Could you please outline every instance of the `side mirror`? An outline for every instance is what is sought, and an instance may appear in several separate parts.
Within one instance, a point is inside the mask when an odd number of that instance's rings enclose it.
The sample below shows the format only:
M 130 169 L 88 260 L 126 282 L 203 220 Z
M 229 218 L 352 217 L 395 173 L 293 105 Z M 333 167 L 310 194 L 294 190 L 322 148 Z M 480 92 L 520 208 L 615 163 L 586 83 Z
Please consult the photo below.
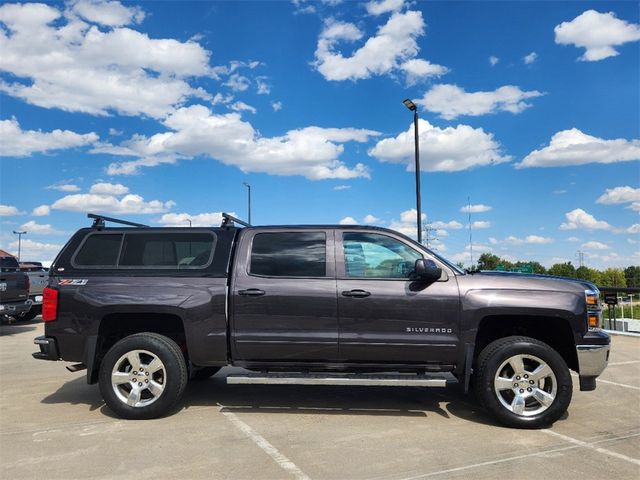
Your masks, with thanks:
M 433 260 L 427 259 L 417 259 L 415 263 L 415 272 L 416 276 L 422 280 L 429 281 L 436 281 L 440 279 L 442 274 L 442 269 L 438 267 Z

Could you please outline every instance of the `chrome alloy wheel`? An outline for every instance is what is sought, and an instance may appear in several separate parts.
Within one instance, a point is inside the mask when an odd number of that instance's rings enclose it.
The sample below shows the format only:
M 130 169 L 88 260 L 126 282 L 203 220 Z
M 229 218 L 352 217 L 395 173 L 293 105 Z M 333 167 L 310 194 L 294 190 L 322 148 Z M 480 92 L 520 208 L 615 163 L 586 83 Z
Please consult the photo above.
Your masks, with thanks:
M 155 402 L 163 393 L 166 383 L 166 370 L 164 365 L 157 355 L 145 350 L 132 350 L 121 356 L 115 364 L 111 374 L 111 382 L 113 390 L 120 401 L 132 407 L 145 407 Z
M 541 359 L 533 355 L 521 354 L 512 356 L 503 362 L 497 370 L 494 380 L 494 391 L 501 404 L 508 410 L 517 415 L 528 417 L 540 414 L 549 408 L 555 400 L 557 391 L 557 381 L 553 370 Z

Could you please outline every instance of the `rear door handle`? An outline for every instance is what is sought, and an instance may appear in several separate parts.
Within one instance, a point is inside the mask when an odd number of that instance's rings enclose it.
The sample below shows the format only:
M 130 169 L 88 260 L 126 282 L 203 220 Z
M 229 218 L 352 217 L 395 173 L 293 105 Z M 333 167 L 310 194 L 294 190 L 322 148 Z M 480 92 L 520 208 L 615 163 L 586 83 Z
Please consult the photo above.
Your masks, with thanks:
M 359 289 L 354 289 L 356 290 L 347 291 L 343 291 L 342 294 L 343 296 L 347 297 L 364 298 L 370 296 L 371 294 L 370 292 Z
M 251 289 L 239 290 L 238 293 L 239 295 L 244 296 L 260 296 L 265 295 L 266 292 L 262 290 L 254 288 L 249 288 Z

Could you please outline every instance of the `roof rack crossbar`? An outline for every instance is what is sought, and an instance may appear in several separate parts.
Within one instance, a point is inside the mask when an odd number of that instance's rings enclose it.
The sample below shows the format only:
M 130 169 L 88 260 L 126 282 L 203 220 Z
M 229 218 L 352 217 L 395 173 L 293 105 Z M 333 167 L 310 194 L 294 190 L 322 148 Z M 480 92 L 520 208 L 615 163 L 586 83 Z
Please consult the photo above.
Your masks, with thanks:
M 146 228 L 150 227 L 148 225 L 137 223 L 115 218 L 89 213 L 88 212 L 87 217 L 94 219 L 92 226 L 92 228 L 105 228 L 105 222 L 109 222 L 114 223 L 136 227 Z
M 234 223 L 247 227 L 251 227 L 251 224 L 226 213 L 222 213 L 222 216 L 223 220 L 221 226 L 223 227 L 227 227 L 232 226 L 235 224 Z

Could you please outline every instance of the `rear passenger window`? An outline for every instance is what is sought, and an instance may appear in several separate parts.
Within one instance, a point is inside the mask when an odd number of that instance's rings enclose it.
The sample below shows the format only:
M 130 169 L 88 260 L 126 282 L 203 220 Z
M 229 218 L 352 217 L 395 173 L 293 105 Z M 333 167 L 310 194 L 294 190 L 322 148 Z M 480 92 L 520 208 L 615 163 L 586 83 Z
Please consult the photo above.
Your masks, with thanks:
M 260 233 L 255 235 L 252 245 L 250 268 L 250 274 L 281 277 L 326 277 L 326 236 L 324 232 L 284 232 L 282 233 Z
M 211 233 L 166 233 L 144 233 L 126 234 L 119 264 L 120 267 L 156 268 L 203 268 L 210 263 L 215 244 L 215 236 Z
M 118 255 L 123 234 L 95 234 L 87 237 L 81 248 L 74 258 L 74 263 L 79 266 L 84 266 L 116 267 Z

